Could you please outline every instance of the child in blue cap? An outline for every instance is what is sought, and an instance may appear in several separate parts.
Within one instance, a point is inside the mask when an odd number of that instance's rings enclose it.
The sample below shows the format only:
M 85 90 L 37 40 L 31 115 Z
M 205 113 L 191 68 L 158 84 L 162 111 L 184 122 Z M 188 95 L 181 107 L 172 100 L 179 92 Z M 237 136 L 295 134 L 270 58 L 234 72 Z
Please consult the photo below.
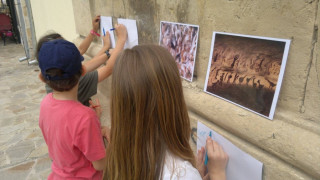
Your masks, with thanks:
M 84 62 L 83 64 L 85 68 L 86 74 L 80 78 L 79 82 L 78 95 L 78 99 L 83 105 L 89 106 L 89 101 L 91 97 L 97 93 L 97 87 L 98 83 L 102 81 L 111 75 L 114 63 L 118 55 L 124 47 L 125 42 L 127 38 L 127 32 L 125 26 L 121 25 L 116 25 L 115 32 L 117 36 L 117 42 L 116 46 L 113 50 L 109 52 L 110 44 L 110 37 L 108 31 L 105 37 L 103 37 L 104 45 L 94 58 L 89 61 Z M 100 20 L 100 16 L 96 16 L 91 23 L 93 28 L 89 34 L 82 42 L 79 46 L 78 49 L 82 55 L 86 52 L 92 41 L 95 36 L 96 32 L 99 28 Z M 60 34 L 56 33 L 52 33 L 42 37 L 39 41 L 36 52 L 36 56 L 38 59 L 38 54 L 43 43 L 57 39 L 64 39 Z M 46 84 L 46 90 L 48 94 L 53 90 Z M 108 60 L 107 66 L 99 67 L 103 64 Z
M 102 171 L 106 165 L 106 150 L 103 142 L 103 138 L 108 136 L 105 131 L 105 127 L 100 126 L 99 118 L 101 111 L 100 106 L 92 109 L 81 104 L 77 98 L 79 82 L 80 77 L 85 73 L 82 63 L 83 58 L 76 46 L 72 43 L 62 39 L 57 39 L 43 43 L 38 55 L 39 66 L 41 70 L 40 79 L 50 86 L 54 91 L 46 95 L 42 101 L 40 107 L 39 125 L 45 140 L 48 146 L 49 155 L 52 161 L 52 172 L 47 179 L 102 179 Z

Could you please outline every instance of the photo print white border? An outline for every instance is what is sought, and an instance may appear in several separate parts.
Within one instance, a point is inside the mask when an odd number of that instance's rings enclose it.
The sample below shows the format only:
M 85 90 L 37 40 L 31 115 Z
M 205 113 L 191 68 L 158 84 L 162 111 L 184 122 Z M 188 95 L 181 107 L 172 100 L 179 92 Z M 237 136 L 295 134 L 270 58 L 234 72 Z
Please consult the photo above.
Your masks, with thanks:
M 185 77 L 180 75 L 180 77 L 190 82 L 192 82 L 193 78 L 195 65 L 197 52 L 199 36 L 199 25 L 187 24 L 174 22 L 164 21 L 160 21 L 160 25 L 159 38 L 159 45 L 162 46 L 161 44 L 161 40 L 162 38 L 161 33 L 162 23 L 167 23 L 176 25 L 180 25 L 187 26 L 196 27 L 198 29 L 197 32 L 196 37 L 197 35 L 196 44 L 196 48 L 194 54 L 194 59 L 193 57 L 194 65 L 193 63 L 191 78 L 189 79 L 185 78 Z M 180 72 L 180 69 L 179 70 Z
M 212 36 L 212 40 L 210 53 L 208 65 L 207 72 L 204 89 L 204 92 L 219 98 L 236 105 L 241 107 L 247 110 L 259 115 L 268 119 L 273 120 L 274 115 L 280 91 L 285 69 L 288 56 L 290 44 L 291 40 L 287 39 L 272 38 L 268 37 L 256 36 L 247 35 L 230 33 L 220 32 L 216 32 L 214 31 Z M 207 91 L 207 87 L 209 78 L 210 71 L 212 60 L 213 51 L 214 51 L 215 38 L 217 34 L 235 36 L 242 37 L 259 39 L 264 40 L 277 41 L 286 43 L 285 44 L 284 50 L 283 52 L 282 61 L 278 78 L 277 83 L 274 94 L 271 107 L 270 108 L 270 112 L 268 116 L 266 116 L 246 107 L 236 103 L 232 101 L 212 93 Z

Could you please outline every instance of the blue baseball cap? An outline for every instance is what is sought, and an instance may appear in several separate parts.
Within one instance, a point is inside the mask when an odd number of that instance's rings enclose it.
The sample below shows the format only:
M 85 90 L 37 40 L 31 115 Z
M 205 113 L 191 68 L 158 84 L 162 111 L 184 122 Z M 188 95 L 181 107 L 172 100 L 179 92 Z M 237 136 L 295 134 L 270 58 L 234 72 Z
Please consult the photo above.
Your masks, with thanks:
M 83 56 L 80 53 L 76 46 L 72 43 L 63 39 L 56 39 L 58 40 L 54 40 L 44 43 L 41 47 L 38 56 L 39 66 L 41 70 L 41 72 L 44 78 L 48 80 L 61 80 L 69 78 L 80 71 L 82 67 Z M 46 73 L 47 69 L 48 70 L 53 68 L 60 69 L 64 72 L 62 76 L 52 76 Z

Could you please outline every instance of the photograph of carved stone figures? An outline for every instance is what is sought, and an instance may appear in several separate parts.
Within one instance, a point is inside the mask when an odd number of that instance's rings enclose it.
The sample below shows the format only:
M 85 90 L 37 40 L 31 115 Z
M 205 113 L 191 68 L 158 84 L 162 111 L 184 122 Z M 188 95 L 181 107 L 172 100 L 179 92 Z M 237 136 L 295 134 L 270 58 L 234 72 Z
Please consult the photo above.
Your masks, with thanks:
M 193 78 L 193 74 L 194 70 L 198 38 L 199 26 L 195 25 L 177 23 L 161 21 L 160 24 L 160 36 L 159 40 L 160 45 L 168 49 L 174 58 L 177 64 L 181 77 L 191 82 Z
M 280 39 L 234 34 L 214 32 L 212 42 L 206 81 L 204 91 L 242 107 L 272 120 L 278 97 L 282 80 L 289 49 L 290 40 Z

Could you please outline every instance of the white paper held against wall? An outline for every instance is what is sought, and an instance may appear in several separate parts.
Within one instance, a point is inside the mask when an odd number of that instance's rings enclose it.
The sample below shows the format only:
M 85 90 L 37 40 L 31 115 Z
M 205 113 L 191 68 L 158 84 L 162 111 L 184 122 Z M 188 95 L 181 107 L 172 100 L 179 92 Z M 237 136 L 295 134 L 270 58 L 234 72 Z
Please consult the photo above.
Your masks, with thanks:
M 254 158 L 240 149 L 222 136 L 206 126 L 200 122 L 198 122 L 197 127 L 197 151 L 206 145 L 206 140 L 211 130 L 212 135 L 212 139 L 218 143 L 229 156 L 229 160 L 226 169 L 226 176 L 227 180 L 262 180 L 262 175 L 263 163 Z
M 101 36 L 103 36 L 106 34 L 103 34 L 109 32 L 110 36 L 111 46 L 111 48 L 115 48 L 115 42 L 114 31 L 111 31 L 109 30 L 113 28 L 112 21 L 112 17 L 102 16 L 100 16 L 100 28 Z M 103 45 L 103 40 L 102 43 Z
M 128 34 L 128 38 L 124 47 L 124 49 L 129 48 L 131 48 L 137 45 L 138 45 L 138 34 L 137 29 L 136 20 L 124 19 L 119 18 L 118 20 L 118 24 L 123 24 L 127 29 Z

